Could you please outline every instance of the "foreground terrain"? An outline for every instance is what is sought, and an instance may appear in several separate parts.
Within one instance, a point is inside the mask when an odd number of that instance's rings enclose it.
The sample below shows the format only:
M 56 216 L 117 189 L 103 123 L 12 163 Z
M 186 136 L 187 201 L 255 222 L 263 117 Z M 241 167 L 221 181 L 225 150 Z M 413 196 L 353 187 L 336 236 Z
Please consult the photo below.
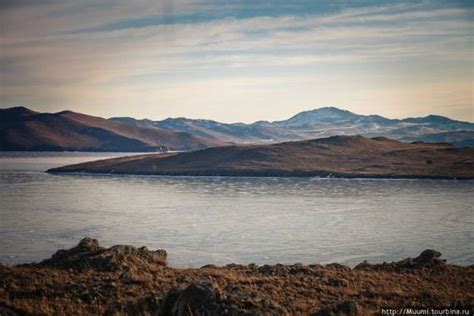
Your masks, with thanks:
M 235 146 L 218 147 L 191 152 L 167 154 L 157 154 L 118 158 L 78 164 L 53 169 L 49 172 L 76 172 L 132 174 L 205 176 L 302 176 L 380 178 L 447 178 L 474 179 L 474 148 L 455 148 L 448 144 L 406 143 L 385 138 L 367 138 L 360 136 L 333 136 L 333 137 L 304 141 L 265 145 Z
M 290 314 L 311 315 L 365 315 L 378 313 L 381 307 L 453 308 L 468 309 L 474 307 L 474 266 L 464 267 L 451 265 L 440 259 L 441 254 L 433 250 L 426 250 L 414 259 L 409 258 L 396 263 L 370 264 L 363 262 L 353 269 L 339 264 L 319 265 L 228 265 L 223 267 L 205 266 L 199 269 L 176 269 L 166 265 L 166 250 L 150 251 L 146 247 L 116 246 L 103 249 L 95 239 L 85 238 L 74 249 L 60 250 L 49 259 L 39 263 L 13 266 L 0 265 L 0 315 L 31 314 L 115 314 L 176 315 L 281 315 Z

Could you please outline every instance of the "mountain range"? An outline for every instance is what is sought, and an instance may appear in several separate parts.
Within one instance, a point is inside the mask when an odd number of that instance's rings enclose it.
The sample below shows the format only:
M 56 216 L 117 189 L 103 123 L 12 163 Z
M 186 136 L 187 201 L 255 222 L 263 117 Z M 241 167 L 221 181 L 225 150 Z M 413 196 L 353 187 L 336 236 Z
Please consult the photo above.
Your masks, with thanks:
M 431 115 L 423 117 L 400 119 L 390 119 L 377 115 L 361 115 L 333 107 L 324 107 L 314 110 L 301 112 L 286 120 L 270 122 L 261 120 L 251 124 L 236 123 L 228 124 L 210 120 L 179 118 L 169 118 L 161 121 L 143 120 L 138 120 L 128 117 L 117 117 L 110 120 L 122 122 L 144 127 L 155 127 L 175 131 L 185 132 L 211 140 L 238 143 L 268 143 L 312 139 L 340 135 L 360 135 L 368 137 L 376 137 L 381 136 L 406 141 L 448 142 L 458 147 L 474 147 L 474 123 L 453 120 L 444 116 Z
M 115 151 L 138 152 L 163 151 L 187 151 L 232 144 L 260 144 L 313 139 L 338 135 L 361 135 L 367 137 L 386 137 L 407 142 L 421 141 L 428 142 L 448 142 L 457 147 L 474 147 L 474 124 L 435 115 L 414 118 L 398 119 L 390 119 L 377 115 L 361 115 L 333 107 L 325 107 L 309 111 L 301 112 L 286 120 L 276 121 L 259 121 L 250 124 L 238 123 L 223 123 L 211 120 L 180 118 L 169 118 L 157 121 L 127 117 L 118 117 L 107 119 L 69 111 L 54 113 L 39 113 L 24 107 L 15 107 L 0 110 L 0 150 L 61 151 Z
M 194 136 L 188 133 L 172 131 L 154 127 L 148 128 L 68 111 L 56 113 L 39 113 L 23 107 L 8 108 L 0 111 L 0 150 L 5 151 L 113 151 L 140 152 L 178 150 L 193 150 L 220 145 L 223 143 Z

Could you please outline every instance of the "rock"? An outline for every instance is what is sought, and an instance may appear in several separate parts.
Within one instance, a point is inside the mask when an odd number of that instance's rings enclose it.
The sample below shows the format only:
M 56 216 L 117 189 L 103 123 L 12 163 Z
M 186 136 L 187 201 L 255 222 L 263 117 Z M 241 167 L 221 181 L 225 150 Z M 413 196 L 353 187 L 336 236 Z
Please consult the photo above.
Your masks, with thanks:
M 363 262 L 357 265 L 356 265 L 354 269 L 361 269 L 370 268 L 373 266 L 366 260 L 363 261 Z
M 329 278 L 327 284 L 333 287 L 339 288 L 346 287 L 348 286 L 348 282 L 346 280 L 338 278 Z
M 213 264 L 207 264 L 203 266 L 202 265 L 201 269 L 213 269 L 217 267 Z
M 335 270 L 338 271 L 347 272 L 351 271 L 351 268 L 341 264 L 337 263 L 331 263 L 326 265 L 326 268 L 330 268 Z
M 100 247 L 97 239 L 89 238 L 90 237 L 86 237 L 81 240 L 76 248 L 85 251 L 97 251 L 101 249 L 101 247 Z
M 223 310 L 227 308 L 219 305 L 218 299 L 215 291 L 209 284 L 199 284 L 193 283 L 183 290 L 173 290 L 167 295 L 160 311 L 159 315 L 188 316 L 203 316 L 220 315 L 219 310 Z
M 440 259 L 441 253 L 435 250 L 427 249 L 422 252 L 419 256 L 413 259 L 410 258 L 400 261 L 396 266 L 404 268 L 420 268 L 424 267 L 435 268 L 442 268 L 446 266 L 446 260 Z
M 395 271 L 405 270 L 409 271 L 410 270 L 426 267 L 436 269 L 443 269 L 447 265 L 445 260 L 441 259 L 440 258 L 442 254 L 436 250 L 428 249 L 422 252 L 418 257 L 414 258 L 407 258 L 397 262 L 377 264 L 370 264 L 366 261 L 363 262 L 356 266 L 355 269 L 366 269 L 389 270 L 397 270 Z
M 312 314 L 312 316 L 357 316 L 359 312 L 359 310 L 358 306 L 355 302 L 349 301 L 345 301 L 331 308 L 322 309 L 317 312 Z
M 0 315 L 3 316 L 16 316 L 20 315 L 20 314 L 8 308 L 0 306 Z
M 275 264 L 277 265 L 264 265 L 258 268 L 258 272 L 267 275 L 288 275 L 289 271 L 290 273 L 290 268 L 291 267 L 280 264 Z
M 415 259 L 415 260 L 420 263 L 428 263 L 436 260 L 440 258 L 442 254 L 439 252 L 435 250 L 429 249 L 425 250 Z
M 120 280 L 121 278 L 121 281 L 128 285 L 133 284 L 137 284 L 144 283 L 146 280 L 142 274 L 140 274 L 133 272 L 129 271 L 122 274 Z
M 346 301 L 336 307 L 338 310 L 338 312 L 344 314 L 342 315 L 354 316 L 358 314 L 358 305 L 354 302 L 350 301 Z
M 125 270 L 130 266 L 134 266 L 145 263 L 152 264 L 159 264 L 166 265 L 167 252 L 163 250 L 150 251 L 146 247 L 136 248 L 132 246 L 117 245 L 110 248 L 101 247 L 96 239 L 86 237 L 80 241 L 78 245 L 68 250 L 59 250 L 49 259 L 42 261 L 39 265 L 48 266 L 52 266 L 73 271 L 84 271 L 90 269 L 101 271 L 108 271 Z

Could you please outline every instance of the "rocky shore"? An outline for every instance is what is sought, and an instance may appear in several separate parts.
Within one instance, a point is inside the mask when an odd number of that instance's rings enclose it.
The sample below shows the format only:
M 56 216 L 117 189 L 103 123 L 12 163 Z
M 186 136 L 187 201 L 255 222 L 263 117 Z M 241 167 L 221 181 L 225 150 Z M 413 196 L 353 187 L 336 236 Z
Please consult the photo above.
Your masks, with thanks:
M 178 269 L 166 265 L 166 250 L 149 250 L 145 247 L 117 246 L 106 248 L 100 246 L 97 240 L 85 237 L 76 247 L 68 250 L 59 250 L 50 258 L 39 263 L 10 266 L 0 264 L 0 315 L 117 315 L 128 314 L 151 315 L 363 315 L 380 314 L 380 307 L 455 308 L 472 309 L 474 305 L 474 266 L 462 267 L 446 263 L 439 252 L 425 249 L 418 257 L 391 263 L 371 264 L 364 262 L 352 269 L 339 264 L 315 265 L 241 265 L 233 264 L 222 267 L 209 265 L 198 269 Z

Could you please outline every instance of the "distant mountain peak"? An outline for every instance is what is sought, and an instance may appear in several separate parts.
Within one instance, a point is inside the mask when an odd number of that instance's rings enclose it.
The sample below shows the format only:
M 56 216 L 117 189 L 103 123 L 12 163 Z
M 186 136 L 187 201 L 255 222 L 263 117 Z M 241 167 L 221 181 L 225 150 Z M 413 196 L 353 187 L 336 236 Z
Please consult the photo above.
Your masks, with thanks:
M 61 111 L 55 114 L 61 115 L 76 114 L 77 114 L 77 113 L 70 110 L 65 110 Z
M 285 121 L 280 121 L 280 123 L 292 125 L 308 125 L 327 122 L 331 123 L 337 121 L 345 120 L 357 117 L 359 116 L 347 110 L 343 110 L 336 107 L 331 106 L 327 106 L 307 111 L 300 112 L 289 119 Z
M 308 111 L 323 111 L 340 112 L 350 112 L 350 111 L 338 108 L 339 107 L 331 106 L 324 106 L 322 107 L 313 109 Z
M 17 107 L 13 107 L 0 110 L 3 112 L 9 113 L 13 115 L 24 115 L 22 116 L 38 114 L 38 112 L 33 111 L 26 107 L 22 106 L 15 106 Z
M 473 123 L 462 121 L 458 121 L 444 116 L 436 115 L 431 114 L 423 117 L 413 117 L 404 119 L 401 121 L 412 123 L 425 123 L 431 124 L 435 123 L 442 124 L 459 123 L 464 124 L 471 124 Z
M 15 122 L 19 120 L 24 120 L 39 114 L 39 113 L 22 106 L 16 106 L 18 107 L 14 107 L 5 109 L 0 109 L 0 129 L 6 128 L 11 125 Z M 1 139 L 0 142 L 1 144 Z
M 310 110 L 304 111 L 297 114 L 298 116 L 298 114 L 307 113 L 305 114 L 311 113 L 330 114 L 349 114 L 347 113 L 353 114 L 355 114 L 347 110 L 342 109 L 332 106 L 327 106 L 323 107 L 317 108 Z

